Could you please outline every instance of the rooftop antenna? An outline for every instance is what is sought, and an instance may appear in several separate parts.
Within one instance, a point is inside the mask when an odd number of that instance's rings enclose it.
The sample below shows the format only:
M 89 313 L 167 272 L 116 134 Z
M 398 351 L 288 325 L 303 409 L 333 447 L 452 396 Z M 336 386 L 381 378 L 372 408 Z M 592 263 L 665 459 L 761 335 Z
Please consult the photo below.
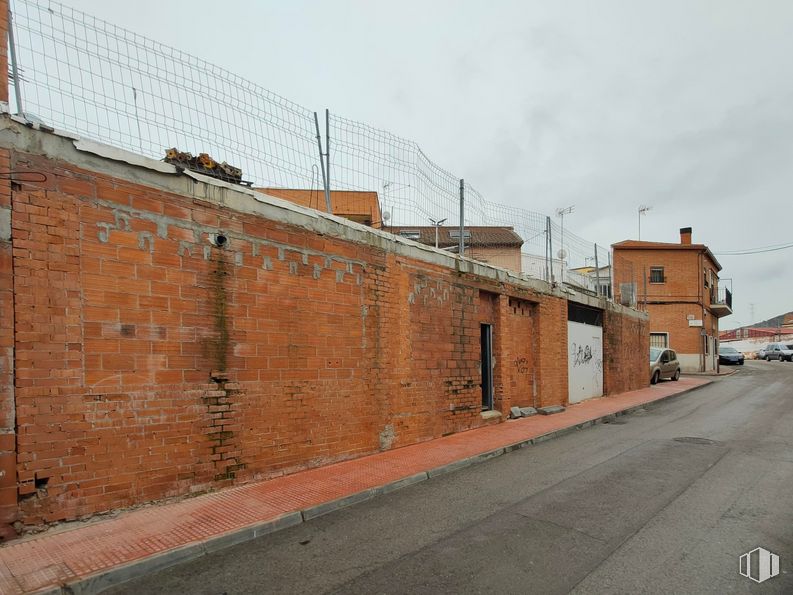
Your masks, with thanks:
M 652 209 L 652 206 L 642 205 L 638 209 L 638 239 L 641 240 L 641 217 L 645 214 Z
M 564 281 L 564 269 L 566 268 L 565 261 L 568 254 L 564 246 L 564 215 L 573 213 L 576 205 L 571 205 L 564 208 L 556 208 L 556 215 L 561 218 L 561 242 L 560 240 L 561 247 L 557 254 L 557 255 L 562 262 L 562 281 Z

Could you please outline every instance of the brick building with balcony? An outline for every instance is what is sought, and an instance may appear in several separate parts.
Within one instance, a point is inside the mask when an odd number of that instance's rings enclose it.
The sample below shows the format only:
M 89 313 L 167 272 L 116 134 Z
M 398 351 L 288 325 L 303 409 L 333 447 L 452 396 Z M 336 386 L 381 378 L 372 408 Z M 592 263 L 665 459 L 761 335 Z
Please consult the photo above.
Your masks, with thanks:
M 680 229 L 680 244 L 629 240 L 613 244 L 613 290 L 619 301 L 646 309 L 650 316 L 650 346 L 673 347 L 677 352 L 684 372 L 702 372 L 717 369 L 718 363 L 719 318 L 732 314 L 732 292 L 728 287 L 720 285 L 719 274 L 721 266 L 706 244 L 692 244 L 692 228 Z

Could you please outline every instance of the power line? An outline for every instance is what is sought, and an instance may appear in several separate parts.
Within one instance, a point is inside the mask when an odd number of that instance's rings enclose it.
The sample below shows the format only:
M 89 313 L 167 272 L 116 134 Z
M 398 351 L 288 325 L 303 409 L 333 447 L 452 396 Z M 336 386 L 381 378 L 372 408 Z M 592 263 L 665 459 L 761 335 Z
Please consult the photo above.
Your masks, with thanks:
M 776 245 L 758 248 L 741 250 L 720 252 L 715 252 L 715 255 L 719 256 L 738 255 L 746 255 L 770 252 L 793 248 L 793 243 L 789 243 L 787 244 Z

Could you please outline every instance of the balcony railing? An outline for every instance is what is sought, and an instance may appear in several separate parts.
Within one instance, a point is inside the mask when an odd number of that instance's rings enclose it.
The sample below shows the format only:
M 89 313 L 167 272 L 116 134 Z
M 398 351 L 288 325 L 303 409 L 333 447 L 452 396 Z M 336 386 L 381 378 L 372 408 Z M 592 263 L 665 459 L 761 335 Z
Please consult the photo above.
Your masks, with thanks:
M 712 301 L 712 305 L 726 305 L 732 311 L 732 292 L 728 288 L 724 287 L 719 287 L 717 292 L 716 299 Z

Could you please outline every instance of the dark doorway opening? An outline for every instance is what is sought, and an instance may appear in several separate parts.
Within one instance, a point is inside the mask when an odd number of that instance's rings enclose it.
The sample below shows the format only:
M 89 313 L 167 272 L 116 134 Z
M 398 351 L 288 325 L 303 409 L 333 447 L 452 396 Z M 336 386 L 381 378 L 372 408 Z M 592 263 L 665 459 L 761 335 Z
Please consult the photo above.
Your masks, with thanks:
M 480 329 L 481 362 L 482 392 L 482 410 L 491 410 L 493 406 L 493 363 L 492 354 L 493 350 L 492 333 L 492 325 L 488 324 L 481 324 Z

